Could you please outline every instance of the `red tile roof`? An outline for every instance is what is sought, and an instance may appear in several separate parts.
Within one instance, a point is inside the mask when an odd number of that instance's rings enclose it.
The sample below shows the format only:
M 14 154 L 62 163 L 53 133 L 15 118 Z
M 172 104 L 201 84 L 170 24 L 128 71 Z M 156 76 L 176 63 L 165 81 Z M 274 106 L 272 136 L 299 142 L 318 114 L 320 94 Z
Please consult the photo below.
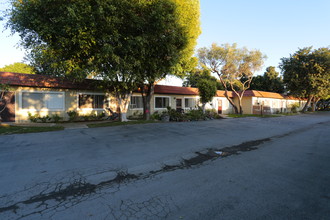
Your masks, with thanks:
M 217 90 L 216 97 L 225 97 L 225 91 L 223 90 Z M 227 93 L 229 97 L 233 97 L 233 92 L 229 91 Z
M 271 98 L 280 99 L 284 99 L 284 96 L 278 93 L 270 92 L 261 91 L 251 90 L 246 90 L 244 93 L 244 97 L 256 97 Z
M 155 85 L 154 93 L 159 94 L 169 94 L 186 95 L 199 95 L 198 90 L 197 88 L 187 87 L 168 86 L 165 85 Z
M 198 96 L 199 94 L 198 88 L 186 87 L 173 86 L 161 85 L 155 85 L 155 88 L 154 93 L 159 94 L 167 94 L 186 95 L 193 95 Z M 216 97 L 225 97 L 225 91 L 221 90 L 218 90 L 216 94 Z M 232 97 L 232 92 L 229 91 L 228 93 L 229 97 Z
M 43 75 L 29 74 L 16 73 L 4 72 L 0 72 L 0 84 L 6 84 L 14 86 L 38 87 L 45 88 L 73 89 L 96 89 L 95 80 L 86 79 L 81 82 L 73 82 L 72 80 L 61 78 Z M 162 85 L 155 85 L 155 90 L 153 91 L 157 94 L 165 94 L 188 95 L 193 95 L 198 96 L 199 92 L 197 88 L 187 87 L 170 86 Z M 259 97 L 270 98 L 298 100 L 306 100 L 290 96 L 284 96 L 278 93 L 260 91 L 252 90 L 246 90 L 243 97 Z M 225 91 L 221 90 L 217 90 L 216 97 L 225 97 Z M 228 91 L 229 98 L 235 96 L 234 92 Z
M 46 88 L 50 88 L 73 89 L 93 89 L 97 88 L 94 85 L 93 81 L 95 80 L 89 80 L 87 79 L 81 82 L 73 82 L 72 80 L 44 75 L 30 74 L 14 73 L 6 72 L 0 72 L 0 84 L 7 84 L 13 86 L 39 87 Z

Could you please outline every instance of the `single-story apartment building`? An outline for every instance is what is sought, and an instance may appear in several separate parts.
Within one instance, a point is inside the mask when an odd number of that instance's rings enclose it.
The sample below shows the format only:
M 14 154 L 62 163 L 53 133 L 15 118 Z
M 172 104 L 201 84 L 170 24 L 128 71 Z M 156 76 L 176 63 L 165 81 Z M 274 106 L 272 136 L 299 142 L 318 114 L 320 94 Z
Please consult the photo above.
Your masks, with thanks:
M 283 95 L 278 93 L 252 90 L 246 90 L 243 96 L 242 101 L 242 106 L 244 114 L 272 114 L 285 113 L 290 112 L 293 105 L 297 106 L 297 111 L 301 110 L 304 106 L 307 100 L 305 99 L 301 99 Z M 235 95 L 233 95 L 235 104 L 238 104 L 238 97 Z
M 38 114 L 41 116 L 52 115 L 56 114 L 65 119 L 69 119 L 67 112 L 75 111 L 82 115 L 107 113 L 106 108 L 109 107 L 116 112 L 117 106 L 115 97 L 97 87 L 94 80 L 87 79 L 80 82 L 74 82 L 60 78 L 42 75 L 0 72 L 0 84 L 5 84 L 10 86 L 10 90 L 4 96 L 5 102 L 0 100 L 0 117 L 3 122 L 29 122 L 29 114 Z M 168 106 L 174 109 L 186 111 L 196 109 L 200 106 L 198 88 L 159 85 L 155 85 L 154 94 L 151 100 L 151 114 L 157 111 L 160 112 L 166 110 Z M 289 107 L 292 103 L 298 102 L 302 106 L 303 100 L 298 100 L 291 97 L 289 98 L 276 93 L 265 92 L 250 90 L 245 93 L 243 99 L 243 109 L 245 114 L 260 114 L 261 109 L 265 113 L 287 112 Z M 220 114 L 228 114 L 233 112 L 233 108 L 225 96 L 225 92 L 218 90 L 212 101 L 206 105 L 206 109 L 213 109 Z M 137 90 L 132 95 L 127 115 L 143 114 L 142 96 Z M 231 91 L 227 94 L 237 103 L 237 97 L 235 97 Z M 3 107 L 6 102 L 6 108 Z
M 157 111 L 160 112 L 166 110 L 168 106 L 179 111 L 183 111 L 186 112 L 193 109 L 197 109 L 201 104 L 199 100 L 199 93 L 197 88 L 160 85 L 155 85 L 154 94 L 151 100 L 150 107 L 151 105 L 151 114 Z M 223 91 L 217 91 L 216 95 L 211 102 L 206 105 L 206 109 L 212 109 L 216 110 L 220 114 L 228 114 L 232 112 L 232 108 L 229 102 L 226 98 Z M 143 114 L 143 107 L 141 94 L 136 92 L 132 95 L 128 113 L 128 115 L 139 114 Z

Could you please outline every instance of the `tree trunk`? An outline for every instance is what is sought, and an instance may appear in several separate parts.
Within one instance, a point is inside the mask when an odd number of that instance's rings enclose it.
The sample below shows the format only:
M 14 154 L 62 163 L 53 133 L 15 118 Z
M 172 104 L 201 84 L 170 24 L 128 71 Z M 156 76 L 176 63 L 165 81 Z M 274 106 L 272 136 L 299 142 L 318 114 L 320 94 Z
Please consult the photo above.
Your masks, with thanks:
M 219 76 L 220 81 L 222 84 L 225 90 L 225 96 L 233 108 L 234 108 L 235 114 L 238 114 L 238 109 L 234 102 L 233 101 L 228 95 L 228 91 L 227 86 L 225 82 L 222 78 L 220 73 L 218 72 L 217 71 L 218 78 Z
M 317 103 L 320 99 L 320 98 L 313 97 L 311 104 L 312 110 L 312 112 L 315 112 Z
M 234 102 L 233 101 L 228 95 L 228 91 L 226 90 L 225 90 L 225 96 L 234 109 L 236 115 L 237 113 L 238 115 L 238 109 Z
M 307 101 L 305 105 L 302 110 L 303 113 L 306 112 L 307 109 L 311 102 L 313 98 L 313 96 L 310 96 Z
M 206 103 L 202 103 L 202 111 L 204 115 L 205 113 L 205 109 Z
M 144 84 L 141 88 L 141 92 L 143 103 L 143 116 L 144 120 L 150 120 L 150 104 L 152 96 L 154 93 L 154 82 L 150 83 L 146 86 Z
M 127 116 L 127 112 L 130 100 L 130 99 L 132 92 L 126 93 L 115 92 L 117 93 L 115 94 L 118 101 L 120 116 L 120 120 L 123 122 L 128 121 Z
M 239 114 L 242 115 L 243 115 L 242 101 L 242 97 L 238 97 L 239 104 L 238 102 L 239 108 Z

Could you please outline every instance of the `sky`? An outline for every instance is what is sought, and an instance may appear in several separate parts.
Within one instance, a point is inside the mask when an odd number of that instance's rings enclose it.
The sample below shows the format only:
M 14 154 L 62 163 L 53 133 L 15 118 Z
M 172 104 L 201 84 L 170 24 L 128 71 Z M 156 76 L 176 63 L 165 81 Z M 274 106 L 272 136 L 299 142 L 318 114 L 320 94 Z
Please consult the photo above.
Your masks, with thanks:
M 237 43 L 238 47 L 246 47 L 251 50 L 255 48 L 259 50 L 269 58 L 265 59 L 263 70 L 255 74 L 263 74 L 267 66 L 273 66 L 278 67 L 281 58 L 288 57 L 300 48 L 312 46 L 315 48 L 330 46 L 330 0 L 223 0 L 200 0 L 201 10 L 201 22 L 202 34 L 200 35 L 196 49 L 203 47 L 208 47 L 213 43 L 221 44 L 230 43 Z M 4 22 L 0 22 L 0 67 L 17 62 L 22 62 L 25 51 L 18 46 L 20 37 L 16 34 L 12 36 L 9 30 L 4 30 Z M 6 0 L 0 0 L 0 11 L 9 7 Z M 167 80 L 167 84 L 178 84 L 180 81 L 173 82 L 173 78 Z

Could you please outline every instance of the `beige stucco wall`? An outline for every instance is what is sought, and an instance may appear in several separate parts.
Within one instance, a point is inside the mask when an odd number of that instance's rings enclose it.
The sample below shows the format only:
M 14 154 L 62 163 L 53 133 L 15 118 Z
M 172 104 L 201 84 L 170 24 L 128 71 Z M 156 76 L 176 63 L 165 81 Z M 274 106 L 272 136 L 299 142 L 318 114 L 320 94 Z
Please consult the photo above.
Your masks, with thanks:
M 252 97 L 243 97 L 242 100 L 242 104 L 243 114 L 252 114 Z M 238 102 L 239 104 L 239 102 L 237 97 L 235 97 L 234 100 L 235 105 L 239 108 Z
M 99 94 L 104 94 L 104 93 L 97 91 L 78 90 L 58 89 L 41 88 L 23 87 L 11 87 L 11 91 L 15 91 L 15 119 L 17 123 L 24 122 L 29 122 L 28 113 L 31 113 L 32 115 L 37 114 L 41 116 L 46 116 L 46 115 L 50 116 L 57 114 L 65 120 L 69 119 L 67 113 L 69 111 L 77 111 L 80 115 L 91 114 L 91 113 L 96 114 L 100 114 L 105 110 L 81 109 L 78 108 L 78 93 Z M 64 97 L 64 109 L 60 110 L 53 111 L 48 109 L 40 109 L 42 110 L 32 108 L 26 109 L 22 109 L 22 92 L 42 92 L 40 93 L 47 92 L 58 92 L 63 93 Z

